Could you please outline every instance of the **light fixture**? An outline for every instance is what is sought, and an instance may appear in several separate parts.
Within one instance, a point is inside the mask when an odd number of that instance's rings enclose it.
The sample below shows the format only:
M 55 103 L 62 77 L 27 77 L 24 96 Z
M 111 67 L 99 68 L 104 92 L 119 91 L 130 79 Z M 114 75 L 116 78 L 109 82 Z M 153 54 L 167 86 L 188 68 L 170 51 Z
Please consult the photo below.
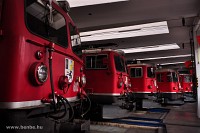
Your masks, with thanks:
M 163 63 L 158 65 L 167 65 L 180 64 L 184 64 L 186 62 L 174 62 L 170 63 Z
M 152 60 L 161 59 L 174 58 L 186 57 L 190 57 L 192 55 L 190 54 L 185 54 L 187 55 L 182 55 L 170 56 L 160 57 L 148 58 L 136 59 L 139 60 Z
M 126 53 L 133 53 L 144 52 L 155 51 L 166 50 L 175 49 L 179 49 L 180 47 L 175 43 L 171 44 L 156 45 L 144 47 L 131 48 L 123 49 L 118 49 L 124 51 Z
M 47 81 L 48 75 L 48 69 L 46 65 L 44 63 L 40 62 L 36 62 L 32 64 L 29 71 L 29 78 L 33 85 L 39 86 L 37 85 L 42 85 Z
M 100 30 L 91 31 L 83 32 L 80 33 L 82 43 L 83 42 L 91 41 L 104 40 L 120 38 L 126 38 L 131 37 L 144 36 L 151 35 L 162 34 L 169 33 L 169 30 L 167 25 L 167 21 L 164 21 L 160 22 L 156 22 L 152 23 L 144 24 L 129 26 L 114 28 L 112 28 Z
M 111 3 L 125 1 L 129 1 L 127 0 L 67 0 L 69 3 L 71 8 L 74 7 L 79 7 L 84 6 L 95 5 L 100 4 Z

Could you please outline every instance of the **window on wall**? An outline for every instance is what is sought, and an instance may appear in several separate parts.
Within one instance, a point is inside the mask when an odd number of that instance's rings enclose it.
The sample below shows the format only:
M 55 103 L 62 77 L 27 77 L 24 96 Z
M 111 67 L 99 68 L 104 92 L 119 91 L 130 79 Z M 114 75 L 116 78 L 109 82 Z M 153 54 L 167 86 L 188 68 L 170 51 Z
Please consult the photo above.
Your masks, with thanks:
M 95 55 L 93 56 L 86 56 L 86 61 L 85 65 L 86 63 L 86 68 L 89 69 L 106 69 L 107 68 L 107 64 L 104 64 L 104 59 L 108 58 L 108 56 L 106 55 Z
M 142 68 L 131 68 L 130 71 L 130 76 L 136 78 L 142 77 Z
M 27 27 L 31 33 L 46 39 L 55 43 L 63 47 L 67 47 L 68 46 L 67 31 L 66 23 L 65 19 L 63 15 L 53 8 L 52 12 L 50 13 L 49 7 L 48 3 L 44 3 L 40 2 L 40 3 L 35 0 L 25 0 L 25 19 Z
M 125 72 L 126 68 L 125 70 L 125 64 L 124 59 L 119 56 L 114 55 L 116 56 L 114 56 L 115 66 L 116 70 L 120 72 Z
M 155 76 L 155 69 L 152 67 L 147 67 L 147 77 L 152 78 L 156 77 Z

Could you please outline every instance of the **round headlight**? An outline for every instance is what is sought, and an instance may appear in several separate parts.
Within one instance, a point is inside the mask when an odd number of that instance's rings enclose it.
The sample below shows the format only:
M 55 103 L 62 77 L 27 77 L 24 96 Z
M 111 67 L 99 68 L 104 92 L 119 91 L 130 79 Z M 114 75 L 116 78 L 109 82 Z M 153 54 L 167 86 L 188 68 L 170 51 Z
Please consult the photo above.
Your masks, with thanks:
M 35 85 L 42 85 L 46 80 L 47 82 L 48 74 L 48 69 L 46 65 L 44 63 L 40 62 L 36 62 L 32 64 L 29 71 L 29 78 L 32 84 Z
M 121 88 L 123 84 L 123 82 L 122 81 L 118 81 L 118 88 Z
M 39 65 L 37 69 L 37 75 L 39 82 L 43 83 L 47 80 L 48 76 L 48 70 L 46 65 Z

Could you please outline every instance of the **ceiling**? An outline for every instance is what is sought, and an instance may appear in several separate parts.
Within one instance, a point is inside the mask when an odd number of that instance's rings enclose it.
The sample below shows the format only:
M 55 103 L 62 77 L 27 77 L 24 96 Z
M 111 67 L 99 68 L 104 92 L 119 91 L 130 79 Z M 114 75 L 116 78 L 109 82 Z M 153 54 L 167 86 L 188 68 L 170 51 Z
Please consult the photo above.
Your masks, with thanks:
M 118 27 L 134 25 L 150 23 L 154 22 L 167 21 L 169 33 L 165 34 L 154 35 L 135 37 L 124 38 L 118 39 L 113 39 L 97 41 L 83 42 L 82 45 L 94 45 L 113 43 L 118 44 L 113 46 L 107 46 L 106 48 L 120 49 L 123 48 L 131 48 L 149 46 L 166 44 L 177 43 L 180 49 L 156 51 L 135 53 L 124 54 L 127 60 L 136 60 L 145 58 L 160 57 L 182 55 L 191 54 L 191 49 L 190 44 L 192 36 L 191 32 L 197 21 L 199 21 L 200 7 L 200 0 L 136 0 L 130 0 L 128 1 L 120 2 L 105 4 L 71 8 L 70 13 L 69 13 L 79 29 L 80 32 L 103 29 L 108 28 L 114 28 Z M 187 57 L 172 58 L 162 59 L 146 60 L 140 61 L 146 63 L 164 64 L 162 63 L 184 62 L 192 58 L 188 55 Z M 179 68 L 185 65 L 182 63 L 180 64 L 166 65 L 162 67 L 172 67 Z M 105 45 L 101 46 L 105 48 Z

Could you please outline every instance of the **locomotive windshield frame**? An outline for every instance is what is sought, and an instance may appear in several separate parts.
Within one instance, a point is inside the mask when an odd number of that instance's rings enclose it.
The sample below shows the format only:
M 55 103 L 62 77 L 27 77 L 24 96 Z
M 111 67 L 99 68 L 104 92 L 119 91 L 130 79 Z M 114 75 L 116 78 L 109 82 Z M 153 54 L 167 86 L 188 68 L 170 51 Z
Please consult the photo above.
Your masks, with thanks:
M 27 28 L 30 32 L 36 35 L 53 42 L 63 47 L 67 48 L 68 46 L 68 41 L 67 34 L 68 36 L 66 22 L 65 18 L 62 13 L 52 7 L 52 15 L 53 19 L 54 20 L 50 21 L 50 11 L 49 6 L 47 3 L 45 6 L 40 3 L 36 1 L 25 0 L 25 20 Z

